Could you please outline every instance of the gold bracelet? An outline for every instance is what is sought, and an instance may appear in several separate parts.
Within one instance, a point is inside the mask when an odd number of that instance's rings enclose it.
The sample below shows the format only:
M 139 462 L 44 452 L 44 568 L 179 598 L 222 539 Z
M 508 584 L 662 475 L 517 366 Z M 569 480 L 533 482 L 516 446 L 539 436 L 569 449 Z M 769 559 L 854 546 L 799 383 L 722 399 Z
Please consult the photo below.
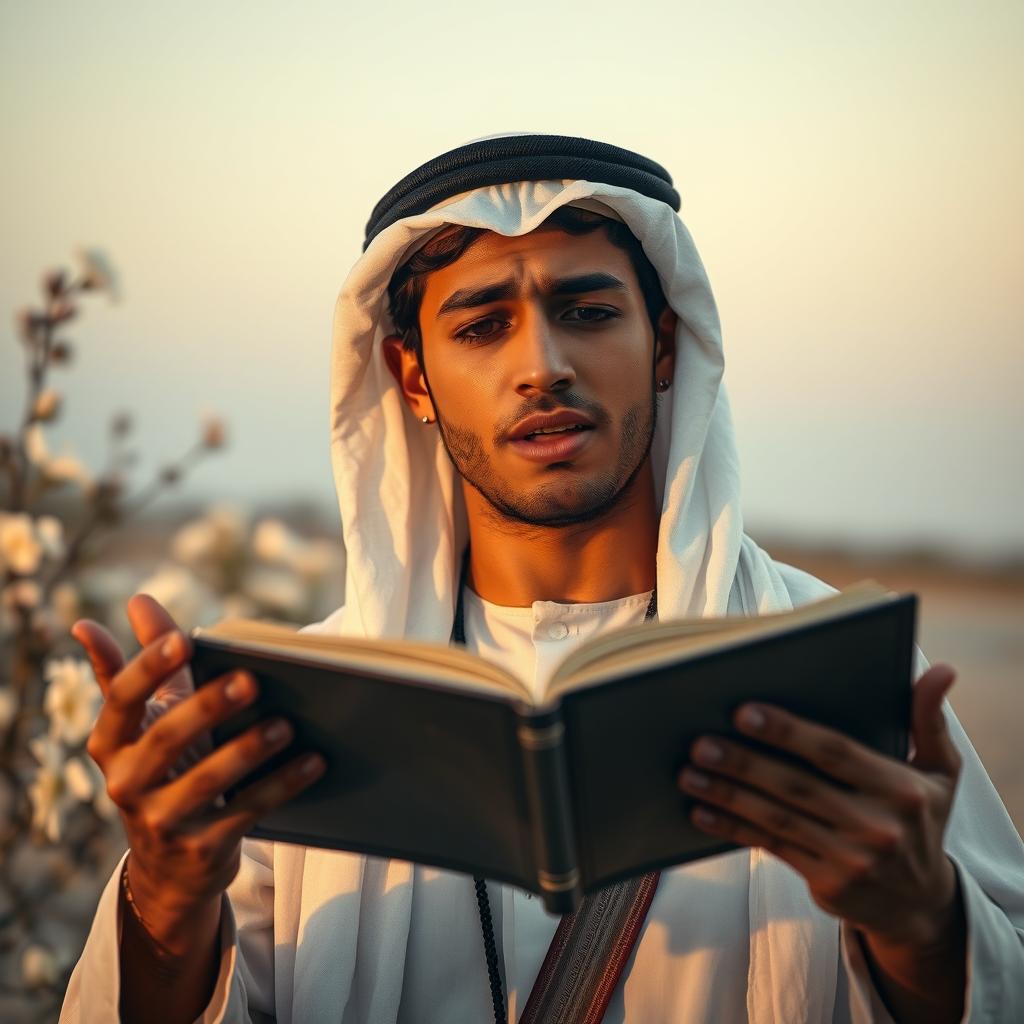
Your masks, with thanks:
M 146 924 L 136 903 L 129 884 L 128 875 L 128 857 L 126 857 L 121 875 L 121 888 L 124 899 L 130 909 L 131 914 L 143 933 L 147 942 L 158 959 L 164 961 L 176 959 L 174 954 L 163 946 L 151 933 Z

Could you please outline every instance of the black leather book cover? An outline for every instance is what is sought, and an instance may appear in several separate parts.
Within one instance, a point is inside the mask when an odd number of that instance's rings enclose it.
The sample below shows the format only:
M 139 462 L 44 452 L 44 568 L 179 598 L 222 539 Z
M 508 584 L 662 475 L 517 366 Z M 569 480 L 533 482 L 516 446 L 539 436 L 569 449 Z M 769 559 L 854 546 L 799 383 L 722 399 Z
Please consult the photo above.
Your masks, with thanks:
M 693 826 L 688 819 L 689 801 L 675 783 L 692 743 L 703 733 L 741 739 L 730 721 L 735 710 L 748 699 L 773 704 L 836 729 L 889 756 L 905 760 L 910 723 L 916 596 L 906 595 L 881 606 L 798 628 L 794 632 L 699 656 L 680 665 L 566 695 L 563 702 L 571 790 L 583 888 L 588 892 L 615 880 L 731 848 Z
M 280 713 L 292 722 L 297 736 L 291 747 L 244 781 L 243 786 L 303 750 L 316 749 L 326 756 L 329 770 L 311 789 L 264 817 L 253 836 L 410 860 L 511 883 L 545 895 L 550 909 L 570 909 L 582 894 L 622 878 L 730 849 L 688 823 L 688 802 L 675 782 L 693 739 L 705 732 L 732 736 L 731 713 L 747 699 L 773 703 L 837 729 L 892 757 L 905 758 L 909 725 L 916 597 L 908 595 L 866 610 L 687 658 L 675 665 L 569 692 L 555 709 L 533 710 L 516 699 L 326 667 L 301 655 L 236 652 L 222 642 L 196 636 L 192 666 L 197 686 L 239 666 L 255 673 L 261 686 L 259 701 L 214 731 L 218 745 L 262 719 Z M 566 842 L 574 851 L 579 883 L 559 897 L 540 881 L 556 860 L 559 878 L 567 875 Z M 557 749 L 537 754 L 537 736 L 557 736 Z

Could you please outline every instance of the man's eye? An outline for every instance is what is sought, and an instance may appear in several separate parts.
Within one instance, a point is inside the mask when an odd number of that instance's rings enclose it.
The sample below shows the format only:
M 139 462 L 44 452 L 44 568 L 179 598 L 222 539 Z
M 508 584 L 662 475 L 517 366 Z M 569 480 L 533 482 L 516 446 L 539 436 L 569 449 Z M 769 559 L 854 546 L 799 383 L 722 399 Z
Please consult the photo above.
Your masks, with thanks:
M 590 306 L 575 306 L 566 311 L 566 316 L 571 322 L 586 323 L 598 323 L 618 316 L 618 313 L 612 310 L 600 307 Z M 581 314 L 585 314 L 578 317 L 574 317 L 569 315 L 574 313 Z
M 485 339 L 496 333 L 498 329 L 483 330 L 488 325 L 498 324 L 499 328 L 509 326 L 507 322 L 494 317 L 488 317 L 474 322 L 454 335 L 455 340 L 465 342 Z

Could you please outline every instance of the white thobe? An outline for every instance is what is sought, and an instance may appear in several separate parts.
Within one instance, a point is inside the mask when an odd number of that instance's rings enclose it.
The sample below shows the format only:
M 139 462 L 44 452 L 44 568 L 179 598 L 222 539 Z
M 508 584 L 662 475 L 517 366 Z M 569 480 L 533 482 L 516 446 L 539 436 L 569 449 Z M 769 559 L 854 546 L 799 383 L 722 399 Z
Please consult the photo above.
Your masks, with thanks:
M 285 844 L 245 840 L 240 872 L 230 887 L 222 927 L 222 962 L 213 997 L 199 1020 L 203 1024 L 240 1024 L 246 1020 L 351 1024 L 479 1024 L 492 1018 L 481 932 L 472 881 L 468 877 L 428 867 Z M 799 876 L 764 852 L 741 850 L 663 871 L 646 923 L 606 1014 L 605 1024 L 712 1024 L 748 1020 L 764 1023 L 888 1021 L 852 930 L 814 907 Z M 1024 1021 L 1024 849 L 963 731 L 947 709 L 953 736 L 965 761 L 946 845 L 961 877 L 968 922 L 968 1021 Z M 531 608 L 498 608 L 469 593 L 465 604 L 467 645 L 517 672 L 539 695 L 557 663 L 595 632 L 642 622 L 649 594 L 585 606 L 536 601 Z M 520 1015 L 557 923 L 537 899 L 510 886 L 489 885 L 510 1021 Z M 119 865 L 101 898 L 87 945 L 70 981 L 61 1020 L 97 1023 L 116 1019 L 119 979 L 117 914 Z

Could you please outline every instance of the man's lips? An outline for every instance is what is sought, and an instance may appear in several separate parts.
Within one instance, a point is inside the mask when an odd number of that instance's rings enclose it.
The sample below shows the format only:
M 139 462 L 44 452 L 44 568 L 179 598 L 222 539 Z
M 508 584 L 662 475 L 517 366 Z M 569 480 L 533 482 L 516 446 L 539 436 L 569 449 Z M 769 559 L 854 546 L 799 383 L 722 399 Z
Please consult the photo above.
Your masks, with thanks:
M 517 425 L 510 435 L 511 441 L 526 440 L 533 440 L 550 432 L 577 432 L 584 429 L 593 429 L 594 423 L 583 414 L 573 410 L 563 410 L 555 413 L 537 413 L 527 417 Z
M 521 456 L 531 461 L 546 463 L 567 461 L 578 456 L 590 442 L 594 434 L 593 428 L 571 428 L 560 432 L 532 434 L 529 438 L 514 439 L 509 444 Z

